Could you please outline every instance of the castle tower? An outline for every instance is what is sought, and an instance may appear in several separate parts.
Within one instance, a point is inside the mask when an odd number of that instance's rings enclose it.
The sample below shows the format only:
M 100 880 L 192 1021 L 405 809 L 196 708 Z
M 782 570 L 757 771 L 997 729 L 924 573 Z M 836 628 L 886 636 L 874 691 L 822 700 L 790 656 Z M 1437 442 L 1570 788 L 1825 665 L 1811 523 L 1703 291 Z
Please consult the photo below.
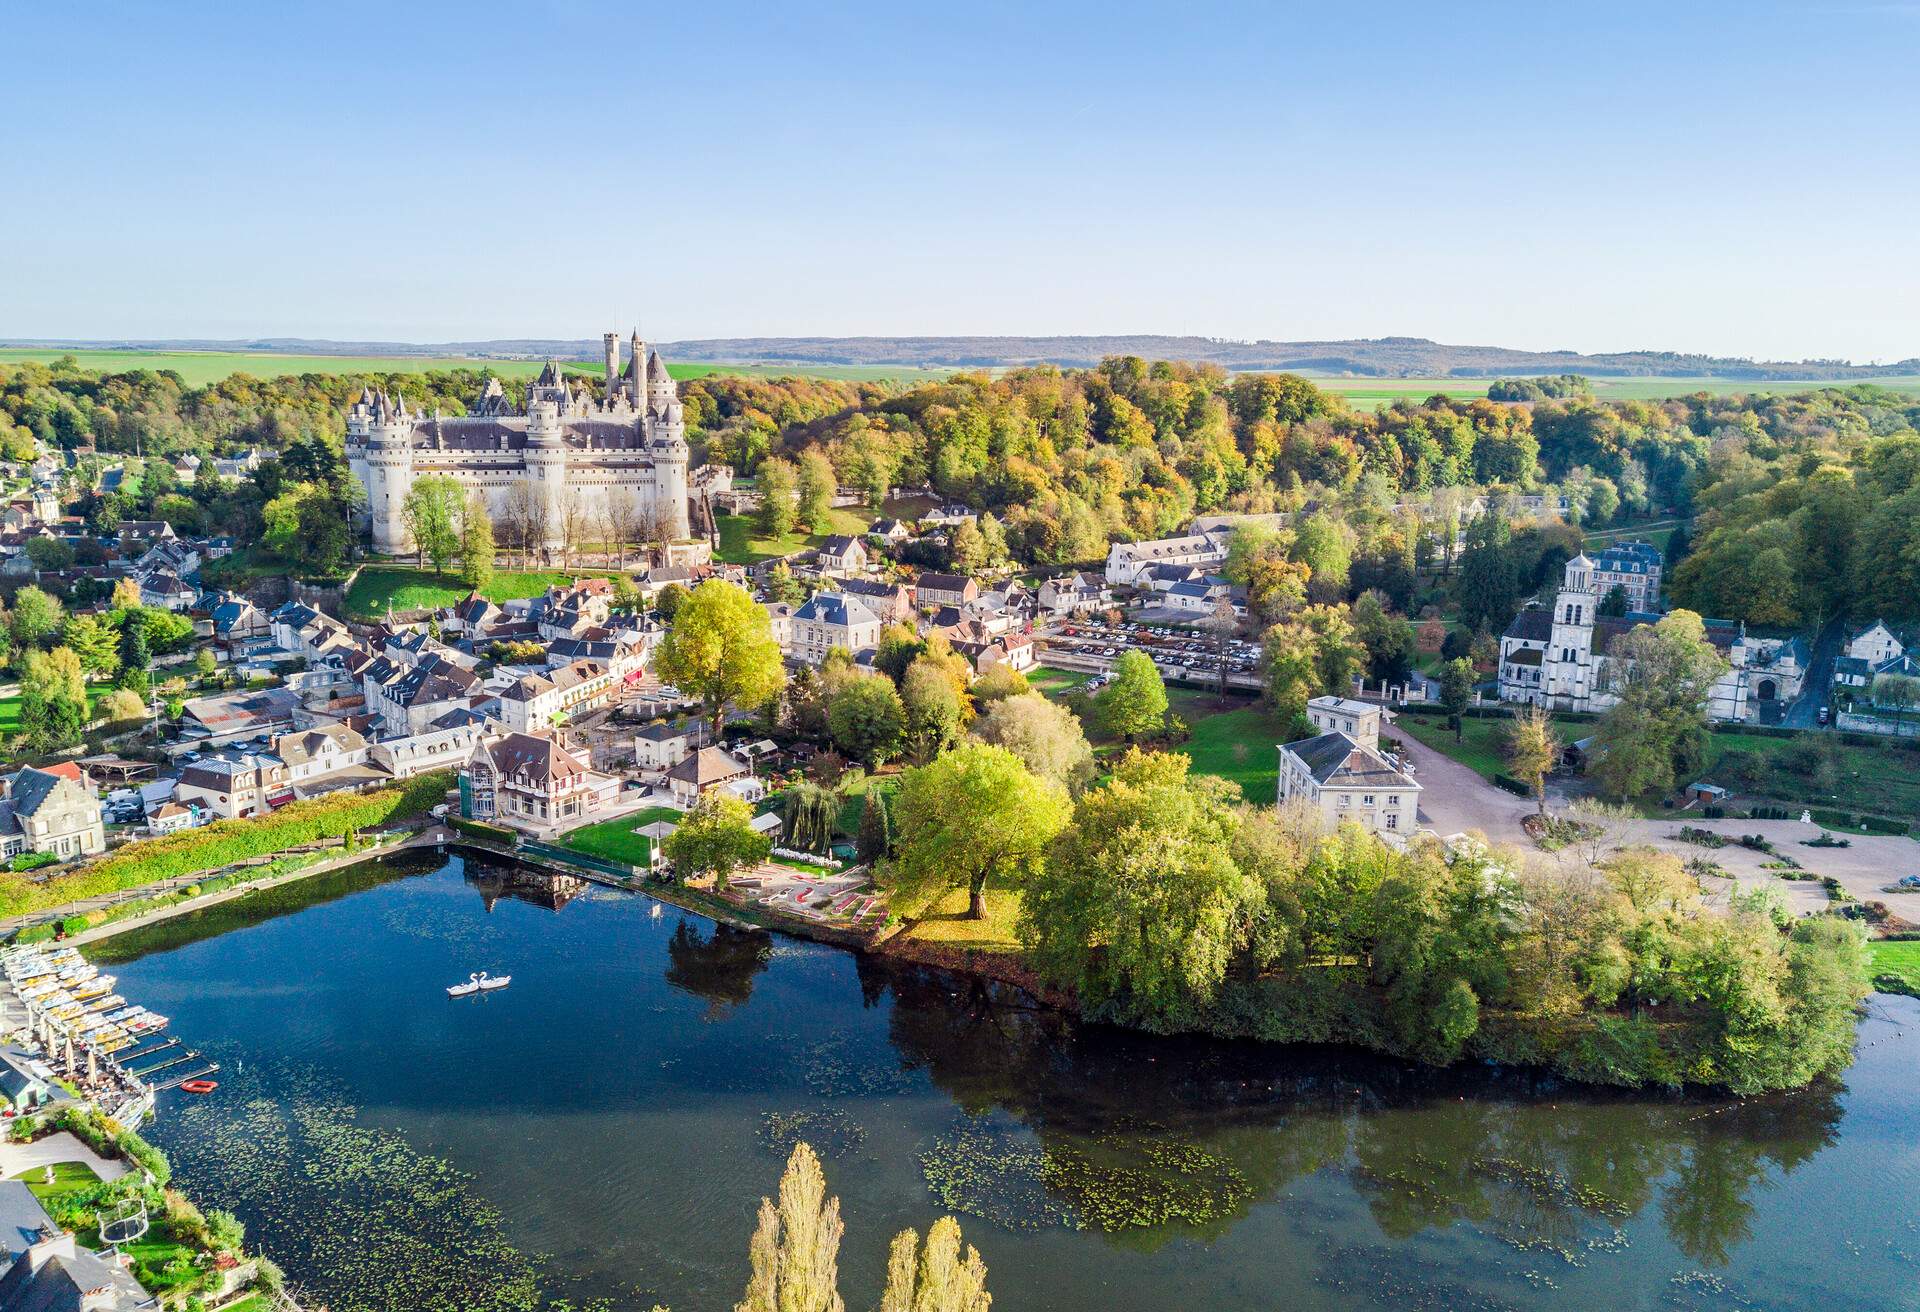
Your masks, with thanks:
M 557 379 L 558 366 L 550 362 L 549 366 L 528 390 L 527 419 L 527 443 L 524 458 L 527 480 L 544 518 L 544 532 L 540 545 L 547 548 L 559 547 L 564 541 L 564 510 L 566 497 L 567 457 L 562 424 L 564 388 L 544 385 L 550 373 Z
M 602 335 L 605 355 L 605 400 L 611 401 L 615 382 L 619 372 L 619 346 L 617 332 L 607 332 Z
M 688 506 L 688 472 L 690 453 L 686 442 L 683 409 L 677 395 L 677 388 L 657 350 L 650 353 L 647 362 L 647 395 L 645 423 L 655 467 L 656 506 L 668 525 L 668 535 L 676 541 L 691 536 Z
M 630 401 L 636 412 L 643 411 L 645 407 L 645 347 L 636 327 L 632 331 L 630 342 L 630 355 L 626 376 L 626 384 Z
M 414 547 L 405 523 L 404 506 L 412 481 L 412 436 L 415 420 L 406 409 L 404 398 L 389 399 L 384 392 L 372 395 L 359 425 L 365 440 L 361 478 L 367 490 L 373 550 L 389 554 L 404 554 Z M 350 415 L 350 434 L 355 421 Z

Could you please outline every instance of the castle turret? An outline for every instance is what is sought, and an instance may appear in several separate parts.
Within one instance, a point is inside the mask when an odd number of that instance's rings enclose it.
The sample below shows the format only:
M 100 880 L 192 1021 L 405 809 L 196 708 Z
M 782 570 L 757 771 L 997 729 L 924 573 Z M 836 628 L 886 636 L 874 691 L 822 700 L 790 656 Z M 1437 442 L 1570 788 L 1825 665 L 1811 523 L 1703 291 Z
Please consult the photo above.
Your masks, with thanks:
M 645 407 L 645 346 L 636 327 L 632 331 L 630 342 L 630 356 L 626 373 L 626 388 L 631 404 L 636 411 L 643 411 Z
M 415 423 L 402 398 L 390 398 L 383 392 L 363 395 L 363 402 L 355 406 L 349 417 L 350 436 L 357 430 L 364 439 L 361 458 L 354 463 L 366 489 L 373 547 L 378 552 L 400 555 L 412 549 L 412 540 L 405 523 L 404 505 L 412 480 L 412 437 Z
M 619 347 L 617 333 L 608 332 L 603 334 L 603 340 L 605 356 L 605 398 L 611 400 L 615 383 L 619 373 Z
M 527 415 L 527 444 L 524 455 L 527 478 L 543 521 L 540 545 L 549 549 L 564 543 L 564 512 L 567 476 L 567 457 L 562 420 L 564 388 L 548 383 L 549 376 L 558 379 L 558 366 L 552 362 L 528 390 Z

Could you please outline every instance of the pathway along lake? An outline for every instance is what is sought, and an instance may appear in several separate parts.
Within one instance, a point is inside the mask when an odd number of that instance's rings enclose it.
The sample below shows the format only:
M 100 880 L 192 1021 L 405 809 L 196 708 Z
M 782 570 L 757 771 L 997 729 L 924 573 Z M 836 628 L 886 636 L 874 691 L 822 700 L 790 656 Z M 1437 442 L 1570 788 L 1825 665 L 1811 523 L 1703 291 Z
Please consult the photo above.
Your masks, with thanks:
M 633 897 L 435 857 L 413 864 L 371 863 L 103 942 L 125 996 L 174 1017 L 174 1033 L 224 1063 L 215 1095 L 166 1094 L 151 1133 L 192 1198 L 239 1214 L 253 1239 L 334 1312 L 601 1306 L 725 1312 L 741 1294 L 754 1212 L 796 1136 L 814 1143 L 843 1206 L 842 1289 L 852 1310 L 875 1304 L 891 1235 L 953 1210 L 988 1264 L 996 1309 L 1164 1309 L 1915 1308 L 1920 1263 L 1920 1005 L 1876 996 L 1846 1086 L 1749 1101 L 1612 1096 L 1514 1072 L 1436 1073 L 1344 1052 L 1158 1039 L 1077 1024 L 948 975 L 893 969 L 834 949 L 733 929 Z M 443 990 L 478 969 L 514 977 L 504 993 L 455 1002 Z

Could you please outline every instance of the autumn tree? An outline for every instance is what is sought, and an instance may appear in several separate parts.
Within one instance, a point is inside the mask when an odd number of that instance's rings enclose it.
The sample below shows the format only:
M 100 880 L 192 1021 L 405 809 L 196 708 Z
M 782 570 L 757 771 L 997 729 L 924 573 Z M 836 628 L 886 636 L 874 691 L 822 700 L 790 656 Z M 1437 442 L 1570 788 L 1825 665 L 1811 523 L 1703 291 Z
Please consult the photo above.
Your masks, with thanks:
M 1096 694 L 1095 701 L 1101 723 L 1109 733 L 1132 741 L 1162 732 L 1169 703 L 1163 679 L 1151 657 L 1136 648 L 1128 648 L 1114 662 L 1111 681 Z
M 1037 777 L 1008 749 L 980 742 L 964 742 L 930 763 L 906 772 L 894 804 L 898 854 L 893 870 L 895 893 L 903 902 L 927 906 L 948 890 L 965 887 L 969 894 L 969 918 L 985 919 L 985 890 L 989 880 L 1010 880 L 1030 874 L 1069 815 L 1065 791 L 1057 783 Z
M 703 793 L 663 842 L 663 855 L 683 879 L 712 877 L 722 886 L 733 870 L 765 860 L 771 849 L 771 839 L 752 828 L 753 808 L 723 789 L 713 788 Z
M 464 491 L 456 480 L 447 475 L 427 475 L 415 479 L 402 505 L 403 522 L 414 541 L 421 565 L 431 561 L 435 573 L 442 573 L 459 552 L 461 514 L 465 501 Z
M 467 496 L 462 508 L 459 529 L 459 551 L 462 582 L 475 591 L 484 590 L 491 581 L 494 571 L 495 547 L 491 522 L 484 498 L 478 491 L 472 491 Z
M 1036 775 L 1055 781 L 1077 795 L 1091 781 L 1094 772 L 1093 753 L 1078 717 L 1069 708 L 1032 691 L 988 701 L 972 731 L 983 741 L 1009 749 Z
M 719 736 L 728 704 L 758 709 L 778 694 L 785 680 L 781 653 L 773 638 L 768 613 L 743 588 L 720 579 L 708 579 L 693 590 L 675 612 L 657 654 L 656 665 L 660 678 L 702 699 L 715 739 Z
M 1286 722 L 1303 719 L 1307 702 L 1318 695 L 1350 695 L 1352 677 L 1361 670 L 1366 651 L 1355 632 L 1345 606 L 1308 606 L 1269 628 L 1263 639 L 1262 665 L 1266 696 Z
M 1544 707 L 1536 705 L 1526 708 L 1515 715 L 1506 727 L 1504 753 L 1509 772 L 1516 778 L 1528 784 L 1535 795 L 1537 814 L 1545 815 L 1545 779 L 1558 763 L 1561 743 L 1551 717 Z
M 1713 685 L 1728 670 L 1727 662 L 1706 639 L 1703 621 L 1692 611 L 1675 610 L 1651 625 L 1640 625 L 1614 640 L 1602 671 L 1608 687 L 1619 699 L 1602 717 L 1597 728 L 1593 772 L 1603 792 L 1612 797 L 1629 797 L 1671 791 L 1679 774 L 1697 769 L 1705 757 L 1708 701 Z
M 744 1296 L 735 1306 L 735 1312 L 844 1312 L 844 1303 L 837 1289 L 837 1256 L 844 1229 L 838 1198 L 826 1199 L 824 1176 L 817 1156 L 803 1141 L 794 1147 L 780 1182 L 778 1202 L 763 1197 L 750 1247 L 751 1274 Z
M 986 1289 L 987 1269 L 977 1250 L 968 1244 L 962 1256 L 962 1234 L 958 1224 L 951 1216 L 938 1219 L 930 1228 L 923 1248 L 914 1229 L 900 1231 L 890 1247 L 887 1278 L 878 1312 L 989 1312 L 992 1300 Z

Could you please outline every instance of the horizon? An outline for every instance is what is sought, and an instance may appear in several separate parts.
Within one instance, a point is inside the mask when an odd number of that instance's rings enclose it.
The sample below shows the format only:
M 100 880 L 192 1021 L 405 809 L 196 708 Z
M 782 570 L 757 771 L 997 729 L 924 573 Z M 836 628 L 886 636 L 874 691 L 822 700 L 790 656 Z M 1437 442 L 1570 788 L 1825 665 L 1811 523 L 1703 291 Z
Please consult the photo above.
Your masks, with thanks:
M 38 185 L 0 215 L 0 242 L 28 255 L 0 289 L 0 335 L 17 342 L 245 341 L 271 337 L 406 344 L 575 339 L 580 327 L 635 318 L 647 339 L 1196 336 L 1232 343 L 1396 339 L 1587 355 L 1655 351 L 1769 362 L 1889 363 L 1920 357 L 1912 211 L 1920 184 L 1882 160 L 1920 121 L 1920 93 L 1904 66 L 1920 12 L 1906 5 L 1627 7 L 1602 15 L 1487 6 L 1471 15 L 1383 4 L 1363 35 L 1339 15 L 1234 7 L 986 7 L 965 24 L 858 3 L 826 13 L 765 15 L 746 5 L 643 14 L 593 2 L 475 15 L 469 6 L 204 6 L 189 14 L 109 4 L 104 15 L 23 11 L 9 20 L 20 50 L 10 137 L 18 175 Z

